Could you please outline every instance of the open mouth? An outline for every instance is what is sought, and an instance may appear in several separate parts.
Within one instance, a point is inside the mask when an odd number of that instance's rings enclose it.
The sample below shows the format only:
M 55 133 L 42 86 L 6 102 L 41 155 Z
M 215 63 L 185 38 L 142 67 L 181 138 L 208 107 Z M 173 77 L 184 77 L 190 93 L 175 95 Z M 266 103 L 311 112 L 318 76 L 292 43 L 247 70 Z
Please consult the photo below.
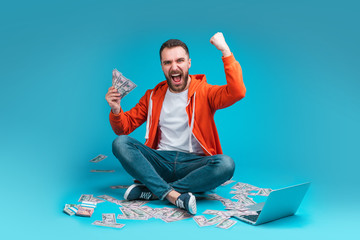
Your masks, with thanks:
M 172 74 L 171 76 L 172 80 L 176 83 L 180 83 L 181 81 L 181 74 L 179 73 L 175 74 Z

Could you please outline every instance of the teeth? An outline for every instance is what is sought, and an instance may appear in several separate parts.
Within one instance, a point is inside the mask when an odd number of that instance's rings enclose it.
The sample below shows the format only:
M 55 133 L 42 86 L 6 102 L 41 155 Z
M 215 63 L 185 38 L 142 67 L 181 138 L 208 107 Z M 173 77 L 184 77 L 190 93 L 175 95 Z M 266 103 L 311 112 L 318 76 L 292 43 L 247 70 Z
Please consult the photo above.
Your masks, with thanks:
M 180 74 L 174 74 L 171 76 L 175 77 L 176 76 L 180 76 Z

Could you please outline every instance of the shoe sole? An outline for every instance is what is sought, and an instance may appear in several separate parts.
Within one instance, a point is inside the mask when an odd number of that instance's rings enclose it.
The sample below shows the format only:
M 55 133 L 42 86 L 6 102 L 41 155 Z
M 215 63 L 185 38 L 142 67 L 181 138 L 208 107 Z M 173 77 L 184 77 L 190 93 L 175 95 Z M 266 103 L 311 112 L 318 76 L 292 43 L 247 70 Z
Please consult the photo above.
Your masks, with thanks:
M 196 197 L 191 193 L 189 193 L 190 197 L 189 202 L 189 213 L 193 215 L 195 215 L 197 211 L 196 202 Z
M 143 184 L 134 184 L 130 186 L 126 191 L 124 195 L 124 199 L 127 200 L 128 200 L 128 196 L 133 188 L 138 187 L 136 186 L 140 186 Z

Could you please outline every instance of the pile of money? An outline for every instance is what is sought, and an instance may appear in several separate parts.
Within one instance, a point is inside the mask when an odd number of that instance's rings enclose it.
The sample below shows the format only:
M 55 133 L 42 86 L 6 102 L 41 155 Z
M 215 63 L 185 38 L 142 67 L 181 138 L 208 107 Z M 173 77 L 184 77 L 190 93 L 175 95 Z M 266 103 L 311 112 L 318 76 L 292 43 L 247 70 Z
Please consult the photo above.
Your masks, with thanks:
M 120 97 L 121 99 L 124 97 L 136 87 L 136 84 L 135 84 L 124 76 L 116 69 L 115 68 L 112 72 L 112 84 L 116 90 L 120 93 Z
M 210 194 L 206 195 L 201 199 L 213 200 L 220 201 L 224 206 L 225 210 L 214 210 L 208 209 L 202 213 L 206 215 L 214 215 L 210 218 L 207 218 L 203 215 L 191 215 L 182 209 L 174 207 L 153 208 L 146 205 L 149 201 L 138 200 L 130 201 L 117 199 L 108 195 L 102 195 L 94 197 L 92 194 L 83 194 L 78 201 L 82 204 L 78 205 L 74 204 L 66 204 L 64 210 L 65 214 L 91 217 L 97 204 L 106 201 L 113 203 L 119 206 L 119 212 L 117 216 L 113 213 L 102 213 L 102 221 L 98 220 L 92 223 L 94 225 L 117 228 L 121 228 L 126 225 L 117 223 L 115 219 L 130 220 L 147 220 L 153 218 L 160 219 L 166 223 L 192 218 L 200 227 L 211 226 L 215 226 L 219 228 L 228 229 L 238 222 L 230 218 L 234 216 L 257 215 L 257 212 L 249 210 L 248 206 L 255 203 L 251 196 L 268 196 L 272 190 L 269 188 L 261 188 L 245 183 L 237 182 L 232 188 L 231 194 L 236 194 L 231 198 L 238 201 L 225 198 L 217 194 Z M 129 187 L 128 185 L 116 185 L 110 187 L 114 189 L 123 189 Z M 230 180 L 223 184 L 226 185 L 236 181 Z
M 102 216 L 102 221 L 97 220 L 91 224 L 93 224 L 93 225 L 109 227 L 116 228 L 122 228 L 126 225 L 124 224 L 116 223 L 115 214 L 116 213 L 103 213 Z

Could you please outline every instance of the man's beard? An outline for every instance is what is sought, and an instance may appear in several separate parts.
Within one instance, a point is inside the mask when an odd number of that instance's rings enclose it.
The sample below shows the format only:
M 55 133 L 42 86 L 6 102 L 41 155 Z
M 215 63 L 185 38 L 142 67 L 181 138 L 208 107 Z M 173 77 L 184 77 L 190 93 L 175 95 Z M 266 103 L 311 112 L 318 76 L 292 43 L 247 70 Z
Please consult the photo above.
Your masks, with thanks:
M 181 73 L 180 73 L 182 78 L 184 79 L 183 83 L 179 85 L 175 85 L 173 82 L 171 75 L 174 73 L 169 74 L 169 77 L 164 74 L 166 78 L 167 82 L 167 83 L 169 87 L 173 92 L 177 92 L 178 93 L 184 91 L 187 86 L 188 82 L 189 75 L 187 71 L 185 74 Z

